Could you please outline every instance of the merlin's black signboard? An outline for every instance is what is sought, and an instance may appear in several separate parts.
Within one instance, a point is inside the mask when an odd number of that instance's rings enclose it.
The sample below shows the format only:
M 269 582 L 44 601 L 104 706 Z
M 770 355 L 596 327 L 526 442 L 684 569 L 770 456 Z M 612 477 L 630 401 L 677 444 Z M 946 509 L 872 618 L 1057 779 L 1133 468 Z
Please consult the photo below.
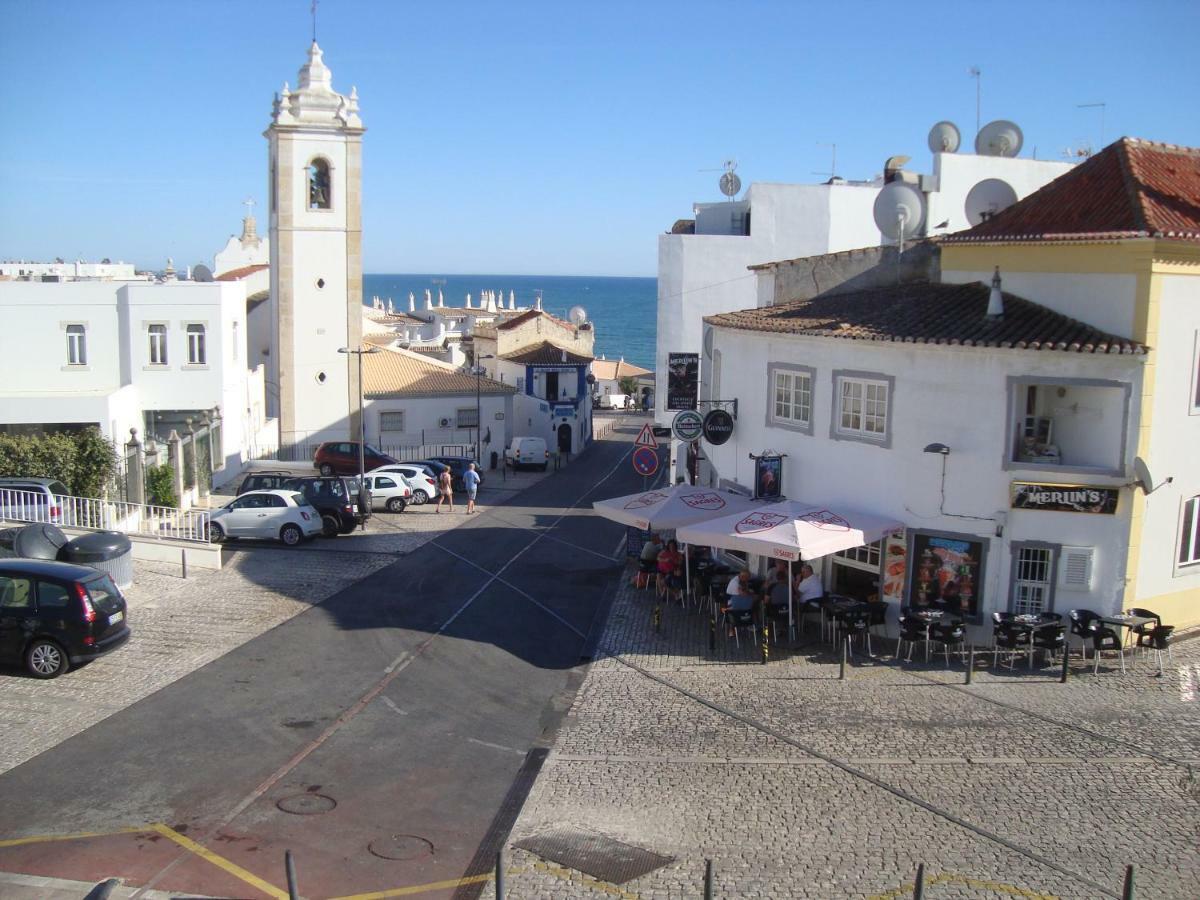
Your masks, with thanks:
M 1012 485 L 1012 508 L 1046 511 L 1055 511 L 1113 515 L 1116 511 L 1119 499 L 1119 487 L 1071 484 L 1041 483 L 1014 481 Z
M 727 442 L 732 435 L 734 424 L 733 417 L 723 409 L 713 409 L 705 415 L 703 422 L 703 436 L 711 445 L 721 445 Z
M 668 353 L 668 372 L 667 411 L 692 410 L 697 408 L 699 364 L 699 355 L 694 353 Z

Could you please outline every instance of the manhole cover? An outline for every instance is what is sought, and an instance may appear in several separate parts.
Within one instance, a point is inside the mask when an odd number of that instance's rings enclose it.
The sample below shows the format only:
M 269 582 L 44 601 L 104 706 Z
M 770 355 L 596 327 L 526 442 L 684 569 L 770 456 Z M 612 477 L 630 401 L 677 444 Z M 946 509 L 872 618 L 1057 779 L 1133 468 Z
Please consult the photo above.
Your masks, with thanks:
M 664 856 L 582 829 L 565 827 L 555 829 L 516 843 L 516 847 L 527 850 L 543 858 L 577 870 L 607 883 L 619 885 L 651 872 L 673 861 L 673 857 Z
M 278 809 L 287 813 L 299 815 L 314 815 L 328 812 L 335 808 L 337 804 L 333 798 L 322 794 L 306 792 L 285 797 L 277 801 L 276 805 Z
M 370 853 L 380 858 L 398 861 L 410 860 L 434 854 L 434 846 L 432 842 L 419 836 L 403 834 L 395 834 L 373 840 L 367 845 Z

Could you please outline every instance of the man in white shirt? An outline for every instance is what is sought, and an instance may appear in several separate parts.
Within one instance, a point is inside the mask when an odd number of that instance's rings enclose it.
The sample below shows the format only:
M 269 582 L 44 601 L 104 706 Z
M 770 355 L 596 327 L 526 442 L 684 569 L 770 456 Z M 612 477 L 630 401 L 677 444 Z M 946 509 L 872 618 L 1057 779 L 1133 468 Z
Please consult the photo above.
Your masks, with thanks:
M 742 569 L 730 581 L 726 589 L 727 597 L 727 609 L 734 611 L 746 611 L 752 609 L 754 598 L 750 588 L 750 574 L 748 569 Z
M 812 566 L 806 563 L 801 566 L 800 580 L 797 586 L 797 602 L 802 603 L 824 597 L 824 590 L 819 576 L 815 574 Z

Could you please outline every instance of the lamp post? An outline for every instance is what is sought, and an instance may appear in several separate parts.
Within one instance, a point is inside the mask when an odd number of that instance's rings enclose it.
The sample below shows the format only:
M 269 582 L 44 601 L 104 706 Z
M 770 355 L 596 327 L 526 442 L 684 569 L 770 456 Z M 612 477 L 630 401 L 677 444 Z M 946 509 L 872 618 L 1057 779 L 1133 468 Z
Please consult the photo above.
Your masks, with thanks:
M 359 456 L 358 474 L 359 478 L 359 510 L 362 515 L 361 528 L 365 530 L 365 523 L 370 501 L 365 484 L 365 435 L 364 394 L 362 372 L 362 357 L 366 354 L 372 354 L 380 352 L 379 348 L 375 346 L 364 347 L 360 345 L 358 348 L 343 347 L 338 349 L 339 353 L 356 355 L 358 360 L 358 402 L 359 430 L 358 438 Z
M 482 423 L 481 408 L 481 379 L 484 368 L 480 363 L 484 360 L 496 358 L 491 354 L 479 356 L 475 361 L 476 387 L 476 411 L 477 415 L 476 430 L 476 453 L 475 458 L 477 465 L 482 466 L 483 462 L 481 456 L 481 427 Z

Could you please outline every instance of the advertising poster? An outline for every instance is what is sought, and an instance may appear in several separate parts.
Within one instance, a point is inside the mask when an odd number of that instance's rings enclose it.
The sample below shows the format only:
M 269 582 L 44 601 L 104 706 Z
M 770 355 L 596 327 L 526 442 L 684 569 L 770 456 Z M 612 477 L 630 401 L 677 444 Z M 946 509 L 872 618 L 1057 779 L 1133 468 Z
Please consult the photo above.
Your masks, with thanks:
M 667 411 L 686 410 L 693 410 L 697 409 L 699 365 L 699 353 L 668 353 L 668 376 Z
M 890 535 L 886 537 L 882 597 L 886 601 L 892 601 L 903 602 L 907 568 L 907 549 L 903 536 Z
M 912 560 L 909 566 L 911 573 L 911 603 L 916 606 L 939 605 L 973 616 L 978 613 L 982 588 L 981 569 L 984 547 L 981 541 L 967 540 L 916 533 L 914 537 Z
M 779 499 L 782 493 L 782 458 L 778 456 L 768 456 L 755 458 L 755 499 L 774 500 Z

